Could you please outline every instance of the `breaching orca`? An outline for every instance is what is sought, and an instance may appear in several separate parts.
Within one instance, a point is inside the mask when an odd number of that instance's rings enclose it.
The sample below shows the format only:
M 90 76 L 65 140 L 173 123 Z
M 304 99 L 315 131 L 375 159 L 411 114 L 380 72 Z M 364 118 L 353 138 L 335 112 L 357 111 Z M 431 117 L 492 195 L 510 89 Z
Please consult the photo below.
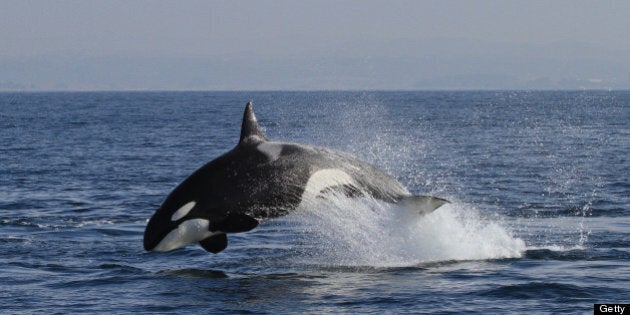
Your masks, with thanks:
M 342 193 L 350 197 L 366 196 L 392 203 L 402 203 L 420 214 L 427 214 L 449 201 L 427 196 L 414 196 L 396 180 L 370 164 L 343 153 L 319 147 L 270 141 L 261 130 L 254 114 L 251 101 L 245 107 L 239 143 L 235 148 L 205 165 L 196 171 L 173 190 L 148 222 L 144 235 L 144 249 L 151 251 L 166 252 L 197 242 L 208 252 L 217 253 L 227 248 L 227 233 L 247 232 L 258 225 L 258 220 L 285 215 L 301 207 L 312 205 L 328 193 Z

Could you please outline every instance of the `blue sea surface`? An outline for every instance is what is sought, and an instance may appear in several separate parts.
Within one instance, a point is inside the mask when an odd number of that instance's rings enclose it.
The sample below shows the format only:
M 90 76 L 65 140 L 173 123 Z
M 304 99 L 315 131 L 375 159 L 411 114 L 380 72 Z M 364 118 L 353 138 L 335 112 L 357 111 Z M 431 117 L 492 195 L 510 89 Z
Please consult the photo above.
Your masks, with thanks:
M 539 91 L 369 92 L 162 92 L 0 93 L 0 312 L 9 314 L 128 313 L 184 313 L 199 314 L 234 313 L 274 314 L 283 313 L 330 314 L 351 313 L 592 313 L 594 303 L 630 303 L 630 91 Z M 172 189 L 196 169 L 237 145 L 244 106 L 250 99 L 269 139 L 329 147 L 350 153 L 372 163 L 398 179 L 414 194 L 435 195 L 453 202 L 424 217 L 410 217 L 395 207 L 365 198 L 323 201 L 322 206 L 266 221 L 250 232 L 229 235 L 230 246 L 219 254 L 210 254 L 195 244 L 167 253 L 145 253 L 141 242 L 147 221 Z

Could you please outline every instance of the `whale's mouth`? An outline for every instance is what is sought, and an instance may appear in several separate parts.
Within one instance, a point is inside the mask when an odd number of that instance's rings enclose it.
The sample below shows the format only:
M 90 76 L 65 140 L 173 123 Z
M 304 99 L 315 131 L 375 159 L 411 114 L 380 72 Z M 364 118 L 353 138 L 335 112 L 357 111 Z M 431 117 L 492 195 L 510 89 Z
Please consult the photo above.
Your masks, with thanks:
M 169 222 L 165 223 L 159 220 L 155 220 L 152 218 L 146 228 L 144 238 L 144 247 L 146 251 L 167 252 L 180 248 L 193 243 L 199 242 L 209 237 L 223 232 L 211 232 L 209 228 L 210 224 L 208 220 L 200 218 L 194 218 L 182 221 L 177 224 L 173 224 Z
M 186 215 L 193 206 L 186 206 L 190 203 L 187 203 L 172 214 L 168 211 L 164 211 L 164 207 L 158 209 L 148 222 L 144 234 L 143 244 L 145 251 L 166 252 L 180 248 L 190 244 L 199 242 L 202 247 L 206 250 L 213 253 L 217 253 L 225 249 L 227 245 L 227 238 L 224 233 L 239 233 L 248 231 L 253 229 L 259 224 L 258 220 L 246 214 L 235 212 L 226 213 L 222 216 L 216 216 L 211 219 L 206 217 L 201 217 L 197 215 Z M 179 211 L 186 212 L 184 215 Z
M 146 251 L 153 251 L 159 244 L 176 226 L 172 224 L 168 221 L 162 220 L 157 219 L 154 215 L 148 222 L 144 232 L 143 241 L 143 246 Z

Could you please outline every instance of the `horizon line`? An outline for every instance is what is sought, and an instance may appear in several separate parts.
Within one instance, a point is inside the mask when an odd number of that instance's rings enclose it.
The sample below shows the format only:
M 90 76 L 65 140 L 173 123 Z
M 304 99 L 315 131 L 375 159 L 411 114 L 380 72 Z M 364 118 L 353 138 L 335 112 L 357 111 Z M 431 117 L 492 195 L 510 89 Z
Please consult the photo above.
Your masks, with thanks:
M 279 89 L 93 89 L 78 90 L 66 89 L 53 89 L 49 90 L 25 89 L 0 89 L 0 93 L 126 93 L 124 92 L 133 93 L 169 92 L 173 93 L 182 92 L 194 92 L 198 93 L 209 92 L 254 92 L 258 93 L 273 92 L 365 92 L 534 92 L 538 91 L 545 92 L 550 92 L 554 91 L 561 92 L 579 92 L 586 91 L 617 92 L 630 91 L 630 88 L 614 89 L 616 88 L 433 88 L 427 89 L 419 88 L 417 89 L 285 89 L 287 90 Z

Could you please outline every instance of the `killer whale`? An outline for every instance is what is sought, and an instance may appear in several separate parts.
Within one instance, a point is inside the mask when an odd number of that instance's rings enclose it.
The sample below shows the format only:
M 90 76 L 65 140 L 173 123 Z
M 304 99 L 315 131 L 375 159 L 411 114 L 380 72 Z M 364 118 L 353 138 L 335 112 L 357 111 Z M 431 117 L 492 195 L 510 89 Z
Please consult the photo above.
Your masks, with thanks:
M 248 231 L 256 227 L 260 220 L 285 215 L 297 209 L 311 205 L 329 193 L 342 193 L 349 197 L 366 196 L 387 202 L 402 204 L 421 214 L 429 213 L 449 201 L 440 198 L 428 196 L 414 196 L 394 178 L 370 164 L 347 154 L 325 148 L 293 143 L 276 142 L 268 139 L 259 126 L 254 113 L 252 102 L 247 102 L 244 112 L 239 142 L 234 148 L 198 169 L 173 190 L 149 220 L 144 233 L 143 245 L 146 251 L 166 252 L 197 242 L 207 251 L 217 253 L 225 249 L 228 243 L 226 233 L 235 233 Z

